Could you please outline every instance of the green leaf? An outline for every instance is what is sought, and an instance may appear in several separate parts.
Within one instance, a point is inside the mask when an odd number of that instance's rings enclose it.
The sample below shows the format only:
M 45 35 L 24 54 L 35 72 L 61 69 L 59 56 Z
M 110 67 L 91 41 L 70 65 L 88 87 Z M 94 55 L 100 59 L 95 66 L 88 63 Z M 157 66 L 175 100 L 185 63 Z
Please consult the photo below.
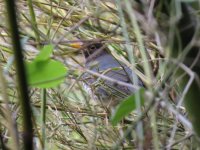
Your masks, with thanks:
M 50 58 L 51 55 L 53 51 L 53 45 L 47 45 L 45 46 L 44 46 L 40 52 L 36 57 L 34 60 L 35 61 L 45 61 Z
M 28 80 L 29 84 L 30 85 L 34 87 L 43 88 L 51 88 L 56 86 L 63 82 L 65 78 L 65 76 L 67 72 L 67 68 L 61 62 L 50 59 L 50 57 L 53 51 L 53 45 L 45 45 L 40 52 L 33 61 L 29 62 L 26 63 Z
M 140 88 L 138 91 L 126 98 L 119 104 L 113 116 L 111 117 L 111 121 L 112 125 L 115 125 L 127 115 L 132 112 L 132 111 L 136 109 L 136 94 L 139 94 L 140 95 L 141 105 L 145 104 L 144 103 L 144 93 L 145 89 L 144 88 Z
M 60 62 L 54 60 L 48 59 L 50 60 L 42 61 L 38 61 L 40 62 L 35 61 L 29 62 L 26 64 L 27 70 L 28 81 L 30 85 L 34 87 L 45 88 L 49 88 L 54 87 L 58 85 L 63 82 L 65 78 L 64 78 L 67 72 L 67 68 Z

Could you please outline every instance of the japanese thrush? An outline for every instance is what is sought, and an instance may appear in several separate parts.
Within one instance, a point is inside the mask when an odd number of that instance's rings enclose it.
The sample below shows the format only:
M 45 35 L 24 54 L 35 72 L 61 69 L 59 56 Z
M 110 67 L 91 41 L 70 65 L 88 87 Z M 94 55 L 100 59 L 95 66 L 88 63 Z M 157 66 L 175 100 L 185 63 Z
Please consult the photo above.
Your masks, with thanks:
M 136 92 L 136 88 L 129 86 L 125 86 L 129 84 L 135 85 L 138 87 L 144 86 L 142 82 L 136 74 L 128 67 L 122 63 L 117 60 L 108 50 L 102 43 L 93 43 L 89 44 L 85 47 L 83 51 L 85 59 L 85 67 L 91 71 L 90 73 L 86 72 L 87 73 L 84 73 L 82 77 L 84 82 L 84 86 L 87 91 L 94 99 L 98 99 L 102 104 L 108 108 L 117 105 L 120 101 L 121 100 L 135 92 Z M 137 83 L 137 84 L 133 82 L 133 77 L 138 78 Z M 119 82 L 123 83 L 125 84 L 119 84 Z M 99 74 L 97 75 L 93 75 L 97 73 Z

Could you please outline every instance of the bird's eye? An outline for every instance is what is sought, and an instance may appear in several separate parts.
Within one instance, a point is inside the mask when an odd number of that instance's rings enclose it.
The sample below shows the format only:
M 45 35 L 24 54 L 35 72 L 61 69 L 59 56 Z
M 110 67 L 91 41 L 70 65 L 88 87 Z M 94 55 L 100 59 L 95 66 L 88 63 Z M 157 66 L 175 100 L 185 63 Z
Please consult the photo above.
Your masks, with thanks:
M 89 57 L 91 55 L 93 55 L 91 54 L 98 52 L 96 50 L 100 49 L 102 46 L 102 44 L 100 43 L 94 43 L 89 45 L 88 45 L 86 49 L 84 51 L 85 58 Z
M 96 48 L 96 46 L 94 45 L 92 45 L 88 48 L 91 50 L 95 50 Z

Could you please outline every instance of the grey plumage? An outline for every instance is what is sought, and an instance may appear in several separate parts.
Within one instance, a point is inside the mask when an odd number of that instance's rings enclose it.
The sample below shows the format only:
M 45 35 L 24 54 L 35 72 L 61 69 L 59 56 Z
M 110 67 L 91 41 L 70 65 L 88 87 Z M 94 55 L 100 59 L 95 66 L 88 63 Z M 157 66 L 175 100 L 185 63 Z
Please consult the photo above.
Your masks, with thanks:
M 133 84 L 132 77 L 137 77 L 137 75 L 129 68 L 115 59 L 107 50 L 103 45 L 99 43 L 95 43 L 88 46 L 87 47 L 84 51 L 85 58 L 86 60 L 85 67 L 95 72 L 97 72 L 115 80 L 127 83 Z M 105 80 L 100 77 L 96 77 L 88 73 L 83 74 L 83 79 L 85 83 L 85 87 L 89 90 L 90 90 L 89 94 L 95 95 L 94 98 L 99 100 L 108 107 L 110 107 L 106 105 L 110 105 L 113 106 L 119 103 L 119 101 L 136 91 L 134 88 L 123 86 L 110 81 Z M 138 80 L 138 86 L 143 86 L 142 80 Z

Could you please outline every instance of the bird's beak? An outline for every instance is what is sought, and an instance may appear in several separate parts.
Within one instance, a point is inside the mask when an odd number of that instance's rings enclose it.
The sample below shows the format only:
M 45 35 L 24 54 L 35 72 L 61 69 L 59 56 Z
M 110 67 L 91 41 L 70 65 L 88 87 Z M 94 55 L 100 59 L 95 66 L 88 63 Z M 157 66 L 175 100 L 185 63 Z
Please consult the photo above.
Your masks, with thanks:
M 71 43 L 67 46 L 69 46 L 76 49 L 81 49 L 83 47 L 84 43 L 82 42 L 74 42 L 72 43 Z

